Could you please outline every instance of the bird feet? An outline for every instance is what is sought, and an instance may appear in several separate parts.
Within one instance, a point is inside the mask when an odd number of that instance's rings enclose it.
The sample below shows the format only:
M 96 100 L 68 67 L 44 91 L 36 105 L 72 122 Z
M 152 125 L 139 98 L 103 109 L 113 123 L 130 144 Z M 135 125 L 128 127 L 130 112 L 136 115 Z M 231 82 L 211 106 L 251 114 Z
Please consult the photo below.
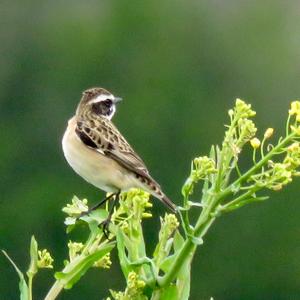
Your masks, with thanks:
M 77 220 L 84 216 L 88 215 L 93 211 L 100 207 L 103 204 L 109 200 L 109 199 L 114 198 L 113 201 L 112 205 L 109 211 L 108 217 L 98 225 L 99 228 L 102 227 L 102 230 L 105 237 L 109 240 L 109 225 L 111 221 L 111 218 L 113 214 L 115 205 L 119 199 L 120 191 L 117 191 L 119 192 L 110 195 L 103 200 L 99 203 L 86 211 L 81 213 L 77 219 Z
M 110 215 L 108 218 L 101 222 L 98 226 L 100 229 L 102 226 L 102 231 L 106 239 L 109 240 L 109 233 L 110 233 L 109 229 L 109 225 L 111 221 Z

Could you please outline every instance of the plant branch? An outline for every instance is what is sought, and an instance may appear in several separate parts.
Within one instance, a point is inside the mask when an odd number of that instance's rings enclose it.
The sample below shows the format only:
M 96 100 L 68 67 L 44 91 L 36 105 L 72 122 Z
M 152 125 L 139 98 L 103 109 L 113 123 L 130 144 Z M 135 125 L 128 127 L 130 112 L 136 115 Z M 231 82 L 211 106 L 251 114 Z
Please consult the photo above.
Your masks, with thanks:
M 296 133 L 292 133 L 286 137 L 256 164 L 240 177 L 232 183 L 223 191 L 214 195 L 212 195 L 210 201 L 206 201 L 210 203 L 201 213 L 195 227 L 194 234 L 194 238 L 201 239 L 215 220 L 215 209 L 217 205 L 229 195 L 233 193 L 232 191 L 232 187 L 237 186 L 249 179 L 252 175 L 270 160 L 272 156 L 273 156 L 290 141 L 294 138 L 295 134 Z M 196 250 L 197 246 L 190 237 L 185 242 L 182 248 L 178 254 L 177 259 L 173 263 L 169 270 L 163 277 L 159 279 L 159 284 L 161 287 L 165 287 L 169 285 L 175 278 L 184 262 L 192 256 Z M 239 201 L 239 202 L 254 193 L 256 189 L 254 190 L 250 190 L 235 200 Z
M 219 200 L 223 200 L 224 198 L 232 193 L 232 187 L 238 186 L 242 183 L 246 181 L 258 170 L 269 161 L 272 156 L 276 155 L 278 151 L 294 138 L 295 134 L 296 133 L 291 133 L 291 134 L 287 136 L 266 155 L 256 164 L 251 168 L 247 171 L 240 177 L 232 183 L 224 190 L 220 193 L 219 197 Z

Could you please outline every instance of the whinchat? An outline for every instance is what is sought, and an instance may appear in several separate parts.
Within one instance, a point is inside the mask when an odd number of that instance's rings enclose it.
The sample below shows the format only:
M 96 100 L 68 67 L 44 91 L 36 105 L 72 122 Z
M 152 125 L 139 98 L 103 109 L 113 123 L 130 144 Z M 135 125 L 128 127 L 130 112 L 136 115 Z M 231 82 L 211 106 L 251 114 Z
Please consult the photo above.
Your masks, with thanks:
M 160 186 L 150 175 L 145 164 L 114 125 L 111 120 L 116 110 L 116 104 L 123 99 L 115 96 L 103 88 L 92 88 L 83 92 L 82 97 L 78 105 L 75 115 L 68 121 L 68 125 L 63 137 L 62 142 L 63 151 L 66 159 L 75 172 L 85 179 L 88 182 L 100 189 L 118 196 L 121 191 L 125 191 L 134 187 L 140 188 L 148 192 L 168 206 L 172 211 L 176 211 L 176 207 L 173 203 L 162 191 Z

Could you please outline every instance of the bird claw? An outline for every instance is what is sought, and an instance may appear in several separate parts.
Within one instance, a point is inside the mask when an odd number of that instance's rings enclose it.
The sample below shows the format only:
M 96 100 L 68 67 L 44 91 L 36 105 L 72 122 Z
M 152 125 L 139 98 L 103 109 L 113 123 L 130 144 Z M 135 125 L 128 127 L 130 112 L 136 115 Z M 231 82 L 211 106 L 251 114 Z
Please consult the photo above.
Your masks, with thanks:
M 111 221 L 110 218 L 108 218 L 106 219 L 98 225 L 98 227 L 102 227 L 102 231 L 107 240 L 111 240 L 109 238 L 110 231 L 109 230 L 109 225 Z

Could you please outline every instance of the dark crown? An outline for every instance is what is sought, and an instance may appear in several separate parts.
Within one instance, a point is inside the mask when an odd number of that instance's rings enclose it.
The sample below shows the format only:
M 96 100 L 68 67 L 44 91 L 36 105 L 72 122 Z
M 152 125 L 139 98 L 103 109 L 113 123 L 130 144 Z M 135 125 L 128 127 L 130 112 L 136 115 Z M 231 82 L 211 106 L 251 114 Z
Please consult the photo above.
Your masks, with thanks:
M 91 88 L 84 91 L 83 94 L 81 101 L 82 104 L 89 102 L 90 100 L 95 98 L 100 95 L 105 95 L 109 96 L 112 95 L 112 94 L 103 88 L 99 88 L 95 87 L 97 88 Z

